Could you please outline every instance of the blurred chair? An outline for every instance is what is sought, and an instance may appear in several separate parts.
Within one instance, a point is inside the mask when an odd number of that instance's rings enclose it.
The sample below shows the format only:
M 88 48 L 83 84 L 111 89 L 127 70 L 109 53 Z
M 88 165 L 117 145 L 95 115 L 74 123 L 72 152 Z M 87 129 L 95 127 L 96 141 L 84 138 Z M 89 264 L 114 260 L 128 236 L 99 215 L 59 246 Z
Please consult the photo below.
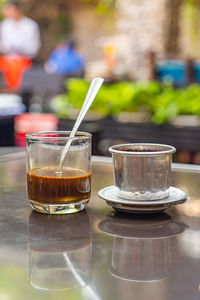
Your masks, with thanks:
M 166 81 L 170 82 L 176 87 L 184 86 L 195 81 L 194 74 L 193 60 L 189 58 L 187 59 L 180 58 L 180 57 L 174 54 L 167 54 L 163 56 L 157 55 L 152 51 L 147 52 L 147 57 L 149 69 L 149 79 L 152 80 Z M 199 81 L 200 79 L 200 63 L 199 65 Z
M 198 60 L 196 61 L 194 61 L 193 66 L 194 74 L 194 78 L 195 82 L 196 82 L 200 83 L 200 61 Z
M 160 81 L 170 81 L 176 86 L 182 86 L 186 85 L 188 81 L 187 74 L 187 63 L 181 60 L 164 60 L 166 61 L 159 62 L 156 64 L 157 78 Z
M 25 72 L 23 77 L 22 84 L 20 89 L 20 93 L 22 96 L 24 100 L 25 97 L 26 106 L 29 107 L 31 99 L 34 96 L 38 97 L 42 103 L 39 104 L 48 104 L 49 100 L 53 99 L 52 98 L 58 94 L 62 93 L 65 89 L 65 79 L 66 79 L 65 75 L 61 74 L 50 74 L 46 72 L 45 71 L 42 67 L 33 67 L 33 68 Z

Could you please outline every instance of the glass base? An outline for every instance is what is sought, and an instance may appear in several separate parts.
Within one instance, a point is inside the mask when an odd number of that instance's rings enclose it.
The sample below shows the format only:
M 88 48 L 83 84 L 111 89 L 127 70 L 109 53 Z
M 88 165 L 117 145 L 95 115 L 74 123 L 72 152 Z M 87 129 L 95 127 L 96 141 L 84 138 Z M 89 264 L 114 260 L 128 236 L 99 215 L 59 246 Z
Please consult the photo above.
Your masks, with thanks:
M 89 198 L 81 200 L 80 201 L 75 203 L 61 204 L 54 204 L 56 205 L 49 204 L 45 204 L 37 202 L 38 201 L 28 200 L 30 201 L 30 205 L 32 209 L 38 212 L 46 214 L 68 214 L 75 213 L 81 211 L 86 208 Z

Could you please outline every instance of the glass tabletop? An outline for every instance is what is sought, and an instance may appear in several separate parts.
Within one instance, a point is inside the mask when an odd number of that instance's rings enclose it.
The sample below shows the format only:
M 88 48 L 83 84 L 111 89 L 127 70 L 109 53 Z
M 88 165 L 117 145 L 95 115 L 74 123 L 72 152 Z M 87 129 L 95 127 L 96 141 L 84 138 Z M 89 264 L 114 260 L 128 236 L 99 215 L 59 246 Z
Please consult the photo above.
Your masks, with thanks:
M 92 195 L 87 210 L 76 214 L 57 216 L 43 215 L 31 211 L 26 195 L 25 162 L 24 153 L 19 154 L 11 154 L 7 157 L 0 155 L 0 296 L 0 300 L 45 299 L 71 299 L 102 300 L 119 299 L 174 299 L 178 300 L 199 299 L 200 295 L 200 193 L 199 185 L 200 181 L 200 167 L 174 164 L 173 168 L 172 185 L 184 190 L 191 199 L 184 204 L 178 205 L 169 209 L 163 213 L 155 215 L 143 215 L 125 214 L 116 212 L 102 200 L 98 196 L 98 191 L 102 188 L 113 184 L 111 158 L 93 157 L 92 188 Z

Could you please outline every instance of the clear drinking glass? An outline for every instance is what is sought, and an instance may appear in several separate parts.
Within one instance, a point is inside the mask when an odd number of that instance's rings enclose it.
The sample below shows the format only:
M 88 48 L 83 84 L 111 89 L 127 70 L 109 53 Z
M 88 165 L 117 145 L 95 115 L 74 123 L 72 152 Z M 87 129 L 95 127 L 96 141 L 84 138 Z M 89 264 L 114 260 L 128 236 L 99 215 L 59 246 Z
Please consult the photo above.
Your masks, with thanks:
M 31 133 L 26 135 L 26 158 L 27 180 L 27 192 L 31 207 L 35 210 L 43 213 L 52 214 L 64 214 L 77 212 L 83 210 L 89 201 L 91 190 L 91 134 L 82 132 L 77 132 L 76 136 L 73 139 L 69 138 L 70 132 L 55 131 L 53 132 L 43 132 Z M 62 172 L 58 172 L 58 168 L 63 150 L 66 144 L 69 139 L 71 139 L 71 145 L 65 157 L 62 168 Z

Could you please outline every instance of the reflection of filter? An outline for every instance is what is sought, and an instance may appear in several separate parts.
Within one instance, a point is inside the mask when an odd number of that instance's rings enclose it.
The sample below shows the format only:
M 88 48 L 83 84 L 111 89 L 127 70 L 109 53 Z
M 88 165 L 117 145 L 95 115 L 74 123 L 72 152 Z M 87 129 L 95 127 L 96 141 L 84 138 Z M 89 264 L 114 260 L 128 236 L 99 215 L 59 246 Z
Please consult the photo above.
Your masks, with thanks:
M 52 290 L 69 290 L 85 286 L 89 283 L 91 275 L 92 244 L 90 219 L 89 215 L 85 210 L 77 215 L 57 215 L 59 216 L 44 215 L 32 212 L 29 219 L 29 242 L 28 246 L 29 250 L 29 278 L 31 285 L 39 289 Z
M 114 236 L 114 237 L 111 272 L 115 276 L 121 279 L 136 281 L 157 281 L 168 277 L 171 264 L 171 241 L 170 237 L 175 236 L 185 230 L 183 224 L 177 223 L 167 214 L 141 217 L 134 217 L 127 215 L 122 215 L 113 213 L 100 223 L 100 228 L 105 232 Z
M 113 248 L 112 266 L 111 270 L 113 275 L 124 279 L 131 280 L 145 281 L 162 279 L 168 277 L 170 267 L 171 263 L 170 250 L 170 240 L 165 238 L 156 240 L 144 239 L 130 239 L 118 238 L 116 237 L 114 241 Z

